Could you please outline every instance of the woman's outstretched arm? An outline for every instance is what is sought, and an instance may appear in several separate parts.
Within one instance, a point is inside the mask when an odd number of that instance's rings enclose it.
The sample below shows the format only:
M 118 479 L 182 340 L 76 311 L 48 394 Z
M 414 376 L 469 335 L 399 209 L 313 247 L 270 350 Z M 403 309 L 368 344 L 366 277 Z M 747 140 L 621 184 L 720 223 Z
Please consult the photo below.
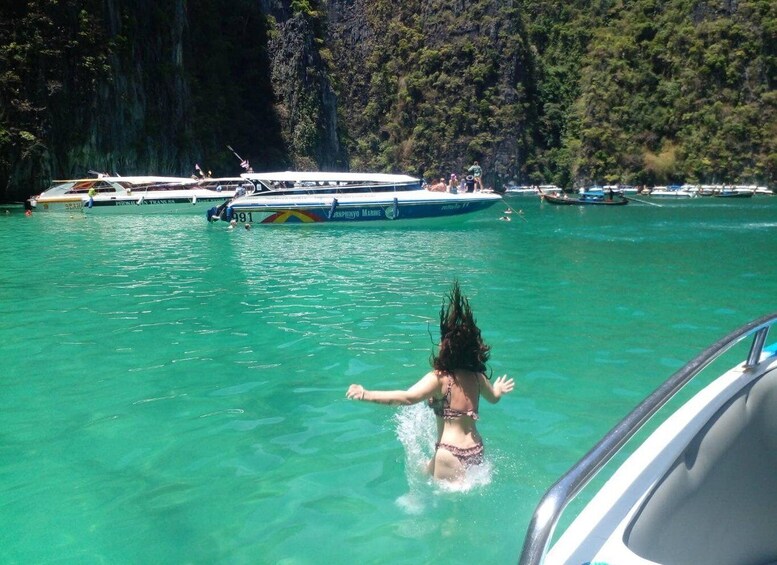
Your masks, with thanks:
M 359 384 L 351 384 L 346 393 L 346 397 L 350 399 L 369 401 L 382 404 L 397 405 L 409 405 L 418 403 L 432 396 L 439 388 L 439 379 L 435 371 L 431 371 L 408 389 L 404 391 L 400 390 L 387 391 L 375 390 L 368 390 Z
M 514 388 L 514 379 L 508 379 L 506 374 L 497 378 L 496 378 L 493 385 L 485 375 L 481 374 L 480 376 L 481 382 L 481 392 L 488 402 L 493 403 L 497 403 L 500 399 L 502 395 L 512 392 Z

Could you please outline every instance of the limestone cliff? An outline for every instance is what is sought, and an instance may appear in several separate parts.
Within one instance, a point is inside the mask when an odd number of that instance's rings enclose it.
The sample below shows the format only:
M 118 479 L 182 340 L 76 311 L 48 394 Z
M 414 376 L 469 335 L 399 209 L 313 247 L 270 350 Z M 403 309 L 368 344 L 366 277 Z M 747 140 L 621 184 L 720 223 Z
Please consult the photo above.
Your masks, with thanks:
M 45 187 L 50 179 L 85 175 L 90 170 L 135 174 L 192 174 L 195 162 L 219 176 L 241 172 L 229 143 L 258 170 L 297 168 L 400 172 L 429 177 L 462 171 L 476 158 L 483 165 L 487 184 L 556 182 L 565 186 L 596 181 L 640 183 L 726 180 L 763 184 L 777 180 L 777 110 L 777 4 L 773 0 L 668 2 L 503 0 L 41 0 L 0 1 L 0 201 L 21 200 Z

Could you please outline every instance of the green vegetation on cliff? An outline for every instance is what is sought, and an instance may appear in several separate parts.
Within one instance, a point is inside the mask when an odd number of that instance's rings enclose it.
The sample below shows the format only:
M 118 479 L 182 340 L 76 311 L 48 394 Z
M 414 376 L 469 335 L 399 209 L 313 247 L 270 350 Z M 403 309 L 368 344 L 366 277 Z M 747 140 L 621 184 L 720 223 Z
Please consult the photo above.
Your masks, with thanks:
M 644 0 L 624 6 L 616 4 L 608 12 L 608 19 L 595 32 L 582 60 L 579 97 L 574 102 L 573 126 L 565 143 L 572 148 L 572 171 L 575 176 L 588 179 L 639 183 L 734 180 L 760 182 L 777 179 L 777 107 L 774 87 L 777 73 L 777 4 L 769 0 L 747 0 L 734 3 L 674 1 L 670 3 Z
M 51 177 L 81 176 L 91 169 L 131 173 L 189 174 L 195 161 L 221 175 L 238 173 L 234 157 L 224 147 L 230 143 L 258 169 L 305 168 L 399 171 L 431 177 L 460 171 L 477 158 L 485 168 L 487 183 L 548 181 L 567 186 L 596 182 L 657 183 L 687 181 L 735 181 L 773 184 L 777 179 L 777 4 L 772 0 L 567 1 L 531 0 L 448 2 L 438 0 L 174 0 L 166 4 L 145 0 L 30 0 L 0 3 L 0 200 L 21 199 L 43 187 Z
M 424 176 L 438 176 L 446 172 L 460 172 L 474 160 L 481 160 L 504 173 L 511 172 L 534 145 L 531 136 L 537 101 L 531 52 L 526 43 L 520 13 L 492 2 L 475 2 L 456 13 L 447 1 L 433 0 L 402 1 L 376 0 L 365 6 L 371 44 L 359 64 L 353 65 L 353 72 L 338 79 L 344 104 L 351 111 L 344 116 L 351 139 L 349 150 L 352 167 L 405 171 Z M 364 47 L 342 41 L 334 46 L 340 57 L 346 57 Z
M 654 183 L 680 181 L 738 181 L 774 183 L 777 178 L 777 121 L 775 83 L 777 72 L 777 4 L 769 0 L 746 0 L 737 2 L 641 1 L 557 2 L 530 0 L 503 2 L 484 0 L 458 4 L 415 0 L 377 1 L 360 4 L 370 31 L 368 53 L 336 83 L 343 85 L 355 74 L 354 84 L 340 90 L 347 109 L 348 132 L 352 135 L 351 162 L 366 167 L 397 168 L 430 175 L 456 170 L 478 157 L 495 182 L 509 178 L 524 182 L 553 182 L 566 186 L 596 182 Z M 342 55 L 361 48 L 353 43 L 342 45 Z

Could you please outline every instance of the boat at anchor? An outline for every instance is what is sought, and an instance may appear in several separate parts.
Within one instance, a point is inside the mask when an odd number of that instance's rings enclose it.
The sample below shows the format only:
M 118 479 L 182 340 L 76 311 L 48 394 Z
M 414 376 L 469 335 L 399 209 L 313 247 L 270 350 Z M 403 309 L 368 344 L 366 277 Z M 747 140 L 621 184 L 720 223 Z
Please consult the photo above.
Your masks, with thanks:
M 628 199 L 621 194 L 611 191 L 606 194 L 601 191 L 586 191 L 579 194 L 579 197 L 569 197 L 566 195 L 557 195 L 545 193 L 540 193 L 540 198 L 549 204 L 558 205 L 575 205 L 579 206 L 588 205 L 593 205 L 616 206 L 628 204 Z
M 215 204 L 220 204 L 230 199 L 237 193 L 253 189 L 253 184 L 240 177 L 199 179 L 180 177 L 150 176 L 115 176 L 99 175 L 95 178 L 54 181 L 51 187 L 39 195 L 33 197 L 29 200 L 33 210 L 49 212 L 84 212 L 92 214 L 117 213 L 198 213 L 206 210 Z
M 235 198 L 224 205 L 207 211 L 208 220 L 234 220 L 244 223 L 269 224 L 304 223 L 354 222 L 447 217 L 471 213 L 486 209 L 502 199 L 498 194 L 484 192 L 458 193 L 428 191 L 419 179 L 406 175 L 339 172 L 304 172 L 286 171 L 270 173 L 243 173 L 242 177 L 252 182 L 255 187 L 254 191 Z

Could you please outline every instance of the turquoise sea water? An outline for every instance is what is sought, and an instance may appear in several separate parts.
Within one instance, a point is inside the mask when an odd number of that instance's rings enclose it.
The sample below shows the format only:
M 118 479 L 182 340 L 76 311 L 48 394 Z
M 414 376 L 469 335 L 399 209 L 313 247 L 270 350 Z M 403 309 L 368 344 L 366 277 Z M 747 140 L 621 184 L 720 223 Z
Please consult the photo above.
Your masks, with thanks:
M 449 223 L 352 226 L 285 226 L 231 230 L 198 217 L 139 217 L 23 216 L 19 210 L 0 218 L 0 341 L 3 353 L 0 402 L 0 563 L 515 563 L 532 510 L 547 487 L 650 391 L 713 341 L 750 320 L 777 309 L 777 196 L 739 201 L 661 202 L 662 207 L 633 204 L 618 209 L 554 207 L 529 199 L 508 199 L 524 216 L 499 222 L 504 206 Z M 429 414 L 423 407 L 395 408 L 347 401 L 343 394 L 352 381 L 370 388 L 405 388 L 427 371 L 441 299 L 455 276 L 461 281 L 492 351 L 492 372 L 514 376 L 517 390 L 497 405 L 482 404 L 480 429 L 488 452 L 488 464 L 460 490 L 439 489 L 416 469 L 430 451 Z

